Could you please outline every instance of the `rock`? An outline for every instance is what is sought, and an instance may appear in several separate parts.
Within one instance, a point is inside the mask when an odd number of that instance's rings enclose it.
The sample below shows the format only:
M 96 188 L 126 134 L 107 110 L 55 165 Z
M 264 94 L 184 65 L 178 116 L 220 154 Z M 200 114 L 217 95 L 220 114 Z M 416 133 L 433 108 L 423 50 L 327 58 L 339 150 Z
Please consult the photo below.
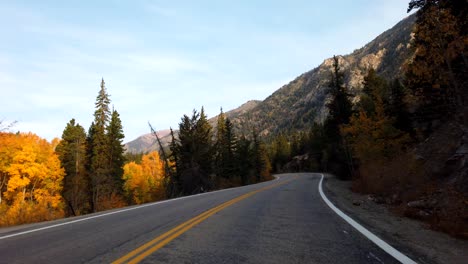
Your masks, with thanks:
M 355 206 L 360 206 L 361 205 L 361 201 L 355 200 L 353 200 L 352 204 Z
M 433 199 L 431 200 L 419 200 L 408 202 L 407 205 L 408 207 L 422 209 L 430 209 L 434 207 L 437 203 L 437 200 Z

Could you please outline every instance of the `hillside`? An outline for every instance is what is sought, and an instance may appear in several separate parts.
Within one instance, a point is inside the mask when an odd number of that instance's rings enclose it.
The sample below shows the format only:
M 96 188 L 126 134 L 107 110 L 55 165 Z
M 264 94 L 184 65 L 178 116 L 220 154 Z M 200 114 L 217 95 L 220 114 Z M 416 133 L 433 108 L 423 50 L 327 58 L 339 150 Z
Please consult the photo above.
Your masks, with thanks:
M 308 127 L 314 122 L 322 122 L 327 114 L 326 104 L 327 100 L 327 83 L 329 79 L 332 65 L 332 59 L 328 58 L 321 65 L 301 75 L 275 92 L 251 110 L 231 119 L 238 130 L 247 133 L 254 128 L 264 136 L 291 129 L 302 129 Z M 348 55 L 339 56 L 340 64 L 345 73 L 347 85 L 352 94 L 358 94 L 364 76 L 369 68 L 374 68 L 381 76 L 389 78 L 393 76 L 400 76 L 402 72 L 402 66 L 410 56 L 409 43 L 415 19 L 414 15 L 403 20 L 390 29 L 381 34 L 368 44 Z
M 126 151 L 132 153 L 141 153 L 141 152 L 145 153 L 160 149 L 159 148 L 156 139 L 152 133 L 148 133 L 141 136 L 125 144 Z M 167 130 L 162 130 L 157 132 L 161 139 L 163 145 L 168 145 L 171 140 L 170 129 L 165 129 Z

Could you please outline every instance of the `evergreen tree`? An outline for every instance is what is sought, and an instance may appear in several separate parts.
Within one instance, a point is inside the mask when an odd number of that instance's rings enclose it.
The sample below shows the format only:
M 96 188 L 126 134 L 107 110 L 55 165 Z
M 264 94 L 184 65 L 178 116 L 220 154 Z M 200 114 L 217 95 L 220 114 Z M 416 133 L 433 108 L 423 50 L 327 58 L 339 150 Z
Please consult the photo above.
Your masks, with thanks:
M 385 102 L 388 97 L 388 85 L 385 79 L 377 75 L 374 69 L 370 69 L 367 74 L 364 78 L 362 91 L 363 93 L 360 98 L 359 107 L 365 111 L 367 115 L 372 115 L 375 111 L 375 102 L 377 97 L 382 98 Z
M 65 172 L 62 194 L 68 207 L 68 211 L 67 215 L 79 215 L 87 213 L 90 210 L 88 193 L 86 192 L 88 186 L 86 174 L 86 134 L 84 128 L 72 119 L 66 126 L 62 135 L 62 139 L 55 149 L 58 155 Z
M 334 55 L 333 69 L 329 86 L 330 88 L 331 102 L 327 105 L 329 109 L 329 116 L 325 122 L 324 127 L 328 143 L 326 152 L 324 156 L 324 162 L 326 159 L 326 168 L 337 175 L 342 178 L 350 178 L 352 171 L 352 162 L 348 147 L 341 136 L 340 130 L 341 126 L 348 124 L 352 113 L 352 104 L 349 98 L 350 96 L 347 92 L 344 83 L 344 75 L 339 66 L 339 59 Z
M 237 146 L 236 137 L 233 131 L 232 124 L 228 117 L 227 119 L 221 109 L 221 113 L 218 117 L 217 124 L 217 130 L 215 148 L 215 159 L 216 175 L 223 178 L 230 179 L 238 174 L 237 167 L 234 160 L 234 155 Z
M 331 102 L 327 105 L 329 110 L 329 115 L 325 123 L 325 127 L 328 137 L 330 137 L 332 141 L 339 141 L 340 137 L 340 131 L 339 127 L 344 124 L 348 124 L 350 118 L 352 114 L 352 104 L 350 98 L 350 94 L 346 90 L 344 83 L 344 74 L 341 70 L 339 65 L 339 61 L 338 57 L 334 56 L 333 59 L 333 68 L 329 85 L 331 98 Z
M 181 189 L 180 174 L 182 168 L 179 166 L 181 165 L 180 158 L 180 146 L 174 135 L 174 131 L 170 127 L 171 141 L 169 148 L 171 152 L 169 157 L 169 161 L 171 165 L 169 175 L 165 175 L 166 179 L 165 178 L 165 183 L 166 193 L 167 197 L 175 197 L 179 195 Z
M 191 118 L 185 115 L 179 125 L 179 140 L 175 143 L 173 147 L 177 156 L 177 172 L 180 182 L 181 194 L 191 194 L 210 190 L 213 186 L 211 177 L 213 157 L 212 154 L 212 145 L 211 126 L 209 123 L 202 107 L 200 114 L 194 110 Z
M 410 114 L 408 108 L 406 100 L 407 92 L 405 88 L 398 79 L 394 79 L 390 84 L 390 95 L 386 109 L 386 111 L 389 116 L 394 118 L 394 124 L 395 128 L 408 133 L 412 134 L 414 133 L 411 122 Z
M 217 128 L 215 147 L 215 170 L 217 177 L 228 177 L 225 173 L 226 166 L 225 161 L 226 163 L 226 156 L 225 158 L 226 152 L 226 119 L 222 109 L 222 107 L 220 113 L 218 116 L 217 121 L 217 125 L 216 130 Z
M 203 178 L 202 182 L 204 190 L 208 190 L 212 188 L 212 182 L 211 177 L 213 165 L 213 156 L 212 127 L 209 123 L 203 107 L 202 106 L 200 113 L 200 117 L 196 123 L 195 130 L 196 141 L 197 141 L 199 153 L 197 158 L 198 158 Z
M 224 153 L 225 151 L 224 157 L 226 161 L 224 162 L 225 166 L 224 170 L 224 174 L 228 178 L 232 179 L 234 177 L 239 175 L 239 170 L 235 160 L 235 154 L 237 150 L 237 138 L 233 130 L 233 127 L 231 122 L 229 118 L 226 118 L 225 125 L 226 129 L 225 138 L 225 144 Z
M 241 184 L 244 185 L 249 184 L 251 179 L 253 166 L 252 158 L 251 143 L 243 134 L 239 139 L 237 143 L 237 147 L 235 153 L 235 160 L 238 162 L 236 167 L 240 176 L 241 180 Z
M 112 175 L 114 172 L 114 176 L 121 173 L 121 168 L 112 168 L 114 162 L 120 163 L 122 157 L 117 157 L 112 162 L 110 157 L 111 149 L 108 132 L 110 117 L 110 112 L 109 108 L 110 100 L 107 93 L 104 80 L 102 80 L 99 93 L 96 99 L 95 107 L 94 120 L 90 128 L 90 132 L 88 135 L 88 147 L 89 171 L 88 171 L 90 183 L 91 199 L 92 210 L 95 212 L 123 205 L 119 195 L 122 189 L 122 184 L 121 180 L 117 181 Z M 113 126 L 113 142 L 121 142 L 121 125 L 118 119 L 118 114 L 116 114 Z M 120 152 L 117 148 L 116 152 Z M 114 147 L 119 147 L 115 145 Z
M 107 127 L 107 133 L 109 152 L 108 151 L 109 159 L 109 175 L 111 178 L 115 193 L 120 193 L 124 182 L 122 178 L 123 174 L 123 167 L 125 163 L 125 159 L 124 155 L 125 149 L 123 142 L 124 136 L 123 129 L 119 115 L 117 111 L 113 109 L 110 121 Z

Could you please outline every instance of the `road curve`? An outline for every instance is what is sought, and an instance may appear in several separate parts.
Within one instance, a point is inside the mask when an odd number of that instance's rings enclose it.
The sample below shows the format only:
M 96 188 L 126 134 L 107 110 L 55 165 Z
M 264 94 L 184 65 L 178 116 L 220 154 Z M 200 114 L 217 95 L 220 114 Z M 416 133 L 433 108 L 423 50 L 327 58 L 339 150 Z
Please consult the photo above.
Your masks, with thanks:
M 43 223 L 0 229 L 0 263 L 112 263 L 131 263 L 141 261 L 141 263 L 380 263 L 400 263 L 396 259 L 386 253 L 330 209 L 322 199 L 318 190 L 320 174 L 284 174 L 274 181 L 149 204 L 84 216 Z

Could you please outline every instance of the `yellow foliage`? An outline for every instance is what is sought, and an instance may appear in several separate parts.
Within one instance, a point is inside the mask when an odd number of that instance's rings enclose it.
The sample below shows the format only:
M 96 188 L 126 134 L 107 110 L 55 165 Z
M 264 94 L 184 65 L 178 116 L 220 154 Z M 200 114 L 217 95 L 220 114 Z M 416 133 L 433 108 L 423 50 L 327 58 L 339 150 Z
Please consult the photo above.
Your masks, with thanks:
M 341 132 L 347 141 L 351 146 L 353 151 L 353 155 L 363 163 L 369 162 L 381 159 L 386 159 L 391 158 L 402 151 L 405 143 L 409 140 L 409 136 L 396 129 L 393 125 L 393 120 L 386 116 L 385 117 L 383 106 L 381 102 L 377 102 L 376 107 L 376 113 L 372 117 L 367 116 L 366 112 L 362 110 L 356 116 L 352 116 L 350 120 L 350 124 L 342 127 Z
M 22 134 L 0 133 L 0 221 L 0 225 L 8 225 L 39 221 L 48 220 L 63 217 L 63 204 L 61 194 L 64 173 L 57 156 L 54 152 L 54 145 L 49 143 L 45 140 L 33 134 Z
M 160 158 L 158 153 L 154 151 L 142 157 L 141 165 L 134 162 L 127 163 L 124 167 L 124 172 L 123 179 L 125 180 L 124 189 L 127 197 L 134 203 L 139 204 L 162 199 L 164 196 L 163 180 L 164 172 L 163 163 Z

